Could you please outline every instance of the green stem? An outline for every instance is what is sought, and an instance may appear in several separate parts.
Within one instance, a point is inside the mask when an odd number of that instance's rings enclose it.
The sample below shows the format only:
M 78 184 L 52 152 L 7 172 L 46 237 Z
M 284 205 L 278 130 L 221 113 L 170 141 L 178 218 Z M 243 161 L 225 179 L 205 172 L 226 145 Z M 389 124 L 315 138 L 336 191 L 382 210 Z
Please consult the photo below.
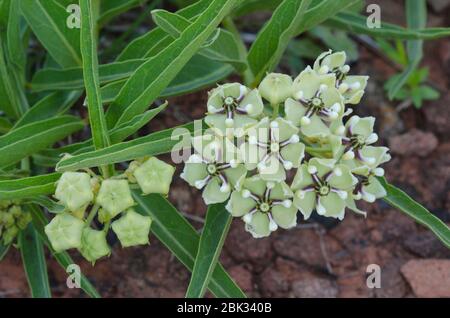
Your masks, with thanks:
M 276 104 L 274 105 L 273 106 L 273 110 L 271 118 L 273 120 L 277 118 L 279 114 L 279 108 L 280 104 Z
M 247 57 L 248 53 L 247 49 L 240 35 L 239 31 L 236 26 L 231 17 L 228 16 L 222 21 L 224 28 L 231 32 L 234 37 L 236 42 L 238 46 L 239 54 L 240 57 L 243 61 L 247 61 Z M 247 67 L 246 69 L 241 75 L 243 78 L 245 85 L 250 86 L 254 79 L 254 76 L 247 62 Z
M 89 214 L 87 219 L 86 220 L 86 224 L 89 226 L 92 222 L 95 217 L 96 216 L 100 206 L 96 204 L 92 207 L 92 208 Z

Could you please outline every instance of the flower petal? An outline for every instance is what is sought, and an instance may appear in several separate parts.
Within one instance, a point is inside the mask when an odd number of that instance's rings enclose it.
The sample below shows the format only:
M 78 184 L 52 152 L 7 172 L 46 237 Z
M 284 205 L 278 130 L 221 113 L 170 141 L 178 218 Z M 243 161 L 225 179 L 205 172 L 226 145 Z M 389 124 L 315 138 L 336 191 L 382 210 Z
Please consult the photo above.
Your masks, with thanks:
M 331 191 L 328 195 L 319 197 L 318 202 L 322 205 L 325 210 L 324 216 L 336 218 L 342 220 L 345 214 L 345 207 L 346 205 L 344 200 L 339 197 L 336 193 L 332 192 Z
M 316 201 L 316 195 L 314 191 L 307 192 L 300 196 L 299 193 L 300 190 L 296 192 L 294 196 L 293 203 L 299 210 L 302 214 L 303 215 L 305 220 L 309 218 L 312 212 L 315 207 Z
M 261 166 L 258 166 L 258 170 L 261 177 L 263 179 L 267 181 L 275 181 L 277 182 L 282 181 L 286 179 L 286 173 L 283 165 L 275 156 L 271 155 L 270 155 L 268 160 L 266 160 L 265 165 Z
M 207 169 L 207 165 L 203 163 L 189 163 L 189 159 L 185 164 L 183 171 L 180 176 L 183 179 L 187 182 L 192 186 L 195 186 L 195 182 L 199 180 L 202 180 L 207 177 L 208 174 Z
M 272 215 L 274 220 L 281 228 L 288 229 L 293 227 L 296 226 L 297 222 L 297 208 L 293 205 L 289 208 L 283 207 L 285 206 L 277 205 L 279 206 L 274 206 L 272 209 Z
M 293 125 L 298 126 L 300 125 L 301 118 L 305 115 L 307 108 L 305 107 L 299 102 L 291 98 L 290 98 L 286 100 L 285 105 L 285 111 L 286 117 L 285 115 L 286 120 L 290 121 Z
M 289 144 L 282 148 L 280 152 L 281 155 L 283 159 L 292 162 L 294 168 L 297 168 L 300 164 L 304 157 L 305 144 L 299 142 L 295 143 Z
M 250 232 L 254 238 L 260 238 L 269 236 L 271 232 L 269 228 L 269 218 L 267 214 L 264 214 L 260 212 L 257 212 L 253 214 L 252 219 L 250 223 L 246 223 L 245 227 L 246 231 Z
M 218 177 L 213 177 L 208 183 L 203 191 L 202 196 L 206 205 L 223 202 L 227 200 L 230 194 L 230 190 L 222 192 L 221 189 L 221 184 Z
M 233 191 L 230 197 L 230 199 L 226 206 L 226 209 L 230 212 L 232 216 L 237 217 L 241 217 L 248 213 L 256 207 L 256 203 L 253 199 L 249 198 L 244 198 L 241 191 Z

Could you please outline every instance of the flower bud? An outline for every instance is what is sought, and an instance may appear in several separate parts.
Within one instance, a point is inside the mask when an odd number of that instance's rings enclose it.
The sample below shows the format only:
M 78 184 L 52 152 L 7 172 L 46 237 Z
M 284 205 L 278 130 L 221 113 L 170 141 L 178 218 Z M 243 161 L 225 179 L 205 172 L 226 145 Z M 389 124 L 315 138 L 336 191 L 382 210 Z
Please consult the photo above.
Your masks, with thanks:
M 94 262 L 101 257 L 109 255 L 111 252 L 110 248 L 106 240 L 106 234 L 104 231 L 100 231 L 87 227 L 82 231 L 81 246 L 80 251 L 84 258 L 90 262 Z
M 111 226 L 120 241 L 122 246 L 126 247 L 138 245 L 144 245 L 149 243 L 149 236 L 150 228 L 152 221 L 150 217 L 141 215 L 130 208 L 119 220 L 113 222 Z
M 107 221 L 115 217 L 116 215 L 134 205 L 134 201 L 132 197 L 128 182 L 127 180 L 119 180 L 109 179 L 103 181 L 100 188 L 96 201 L 96 203 L 100 205 L 105 213 L 105 217 L 104 220 Z
M 140 166 L 134 170 L 133 175 L 137 181 L 144 194 L 154 193 L 158 193 L 166 195 L 168 194 L 173 175 L 175 171 L 174 167 L 160 160 L 155 157 L 151 157 Z
M 67 213 L 62 213 L 55 216 L 49 224 L 45 226 L 45 232 L 50 241 L 53 248 L 56 252 L 60 252 L 72 248 L 81 248 L 81 240 L 83 228 L 85 227 L 85 223 L 79 219 Z
M 264 98 L 273 106 L 281 103 L 291 96 L 292 92 L 292 78 L 288 75 L 276 73 L 270 73 L 263 79 L 258 88 L 261 95 Z
M 92 190 L 90 181 L 91 181 L 89 174 L 80 172 L 64 172 L 61 177 L 57 183 L 57 187 L 54 196 L 71 211 L 76 211 L 84 208 L 92 201 L 94 196 Z

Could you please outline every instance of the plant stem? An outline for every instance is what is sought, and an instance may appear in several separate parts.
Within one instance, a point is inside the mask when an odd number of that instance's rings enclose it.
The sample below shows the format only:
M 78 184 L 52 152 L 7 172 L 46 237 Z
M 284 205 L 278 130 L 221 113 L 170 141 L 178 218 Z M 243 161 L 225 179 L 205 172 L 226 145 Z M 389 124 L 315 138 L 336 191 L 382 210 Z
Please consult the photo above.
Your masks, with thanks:
M 247 63 L 247 67 L 246 69 L 241 75 L 243 78 L 244 82 L 246 86 L 250 86 L 254 79 L 254 76 L 247 62 L 247 58 L 248 52 L 246 47 L 235 24 L 230 16 L 229 16 L 224 19 L 222 23 L 223 23 L 224 28 L 231 32 L 234 37 L 236 42 L 238 46 L 239 54 L 240 58 Z
M 273 120 L 277 118 L 279 114 L 279 108 L 280 104 L 278 103 L 274 105 L 273 106 L 273 110 L 271 118 Z
M 89 214 L 87 219 L 86 220 L 86 224 L 89 226 L 92 222 L 95 217 L 96 216 L 100 206 L 97 204 L 95 204 L 92 208 Z

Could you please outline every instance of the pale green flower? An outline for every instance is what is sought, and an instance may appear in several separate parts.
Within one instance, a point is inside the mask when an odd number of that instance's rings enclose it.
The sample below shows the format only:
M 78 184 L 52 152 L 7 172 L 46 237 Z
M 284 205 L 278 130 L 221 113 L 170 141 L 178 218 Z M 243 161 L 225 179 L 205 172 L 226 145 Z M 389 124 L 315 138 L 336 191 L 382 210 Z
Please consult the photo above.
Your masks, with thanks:
M 294 81 L 293 88 L 294 93 L 293 95 L 295 99 L 290 98 L 285 101 L 285 108 L 286 118 L 295 125 L 300 127 L 302 133 L 308 137 L 324 137 L 330 133 L 330 127 L 331 123 L 342 118 L 344 114 L 344 107 L 341 96 L 335 86 L 335 76 L 331 74 L 319 75 L 308 66 Z
M 89 227 L 85 227 L 82 233 L 81 242 L 81 246 L 79 249 L 80 252 L 87 261 L 94 263 L 98 259 L 105 256 L 110 255 L 111 250 L 106 240 L 106 232 L 102 231 L 95 230 Z
M 150 217 L 141 215 L 133 210 L 129 209 L 122 215 L 120 219 L 113 222 L 111 226 L 113 230 L 117 236 L 123 247 L 126 247 L 138 245 L 144 245 L 149 243 L 149 234 L 152 221 Z
M 342 220 L 345 213 L 346 200 L 349 193 L 357 181 L 352 175 L 348 166 L 340 164 L 336 164 L 336 160 L 332 159 L 324 159 L 314 158 L 305 163 L 300 166 L 290 188 L 294 191 L 294 204 L 300 211 L 306 220 L 315 208 L 319 215 L 336 218 Z
M 54 197 L 58 200 L 71 211 L 74 212 L 85 209 L 94 198 L 94 194 L 91 185 L 91 178 L 89 174 L 81 172 L 64 172 L 61 177 L 58 181 Z
M 132 197 L 129 185 L 127 180 L 121 180 L 107 179 L 102 182 L 98 195 L 96 199 L 96 203 L 102 207 L 102 220 L 107 221 L 113 218 L 121 212 L 124 211 L 134 205 L 134 201 Z
M 67 213 L 62 213 L 57 215 L 52 219 L 50 223 L 45 226 L 45 232 L 50 241 L 53 248 L 56 252 L 60 252 L 72 248 L 80 248 L 82 243 L 81 242 L 82 232 L 86 224 L 81 220 Z
M 244 166 L 238 159 L 237 150 L 231 141 L 226 138 L 222 138 L 219 136 L 205 135 L 193 138 L 193 146 L 197 153 L 191 155 L 185 164 L 184 169 L 180 177 L 198 189 L 204 189 L 202 195 L 206 204 L 212 204 L 226 201 L 234 187 L 239 189 L 241 181 L 245 178 L 247 171 Z
M 294 227 L 296 223 L 297 208 L 292 203 L 292 192 L 285 182 L 277 182 L 265 181 L 258 175 L 245 179 L 242 189 L 233 192 L 229 201 L 225 208 L 235 217 L 242 217 L 246 225 L 246 230 L 251 233 L 253 237 L 258 238 L 267 236 L 279 227 L 286 229 Z
M 364 90 L 367 85 L 368 76 L 349 76 L 348 73 L 350 69 L 349 65 L 345 64 L 346 59 L 346 55 L 344 51 L 333 53 L 330 49 L 329 51 L 322 53 L 316 60 L 314 64 L 314 70 L 319 74 L 335 74 L 336 78 L 336 86 L 343 97 L 346 104 L 355 104 L 359 103 L 364 93 Z
M 262 97 L 268 101 L 273 106 L 284 102 L 287 98 L 291 96 L 292 92 L 292 78 L 286 74 L 274 73 L 268 73 L 265 77 L 261 82 L 258 88 L 260 93 Z
M 281 118 L 270 121 L 268 117 L 265 117 L 256 125 L 248 129 L 247 133 L 248 135 L 247 141 L 240 146 L 240 152 L 244 160 L 247 169 L 250 170 L 257 168 L 262 179 L 269 181 L 282 181 L 286 179 L 286 170 L 290 170 L 299 166 L 304 156 L 305 145 L 299 141 L 298 128 L 289 122 Z
M 174 167 L 162 161 L 155 157 L 151 157 L 141 164 L 134 170 L 133 175 L 142 190 L 144 194 L 157 193 L 167 195 L 170 187 L 175 169 Z
M 263 112 L 263 103 L 258 90 L 254 89 L 252 90 L 238 83 L 230 83 L 221 85 L 209 92 L 209 98 L 207 104 L 207 115 L 205 121 L 209 126 L 217 130 L 223 136 L 241 136 L 244 132 L 245 128 L 257 122 L 257 117 Z

